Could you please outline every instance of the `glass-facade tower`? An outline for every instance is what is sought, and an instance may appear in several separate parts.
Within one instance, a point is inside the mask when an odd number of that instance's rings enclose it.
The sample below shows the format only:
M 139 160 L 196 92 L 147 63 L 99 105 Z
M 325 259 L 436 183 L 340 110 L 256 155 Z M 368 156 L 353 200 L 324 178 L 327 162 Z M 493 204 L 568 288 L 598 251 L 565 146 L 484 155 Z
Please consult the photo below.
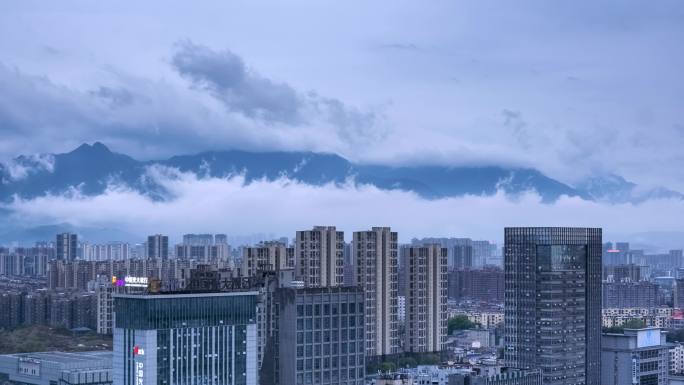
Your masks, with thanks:
M 598 228 L 505 228 L 505 359 L 508 366 L 523 369 L 542 369 L 544 384 L 553 385 L 596 385 L 600 384 L 601 320 L 602 230 Z
M 256 320 L 257 292 L 232 292 L 228 293 L 196 293 L 141 295 L 119 295 L 114 297 L 114 385 L 177 385 L 257 385 L 256 340 L 257 327 Z

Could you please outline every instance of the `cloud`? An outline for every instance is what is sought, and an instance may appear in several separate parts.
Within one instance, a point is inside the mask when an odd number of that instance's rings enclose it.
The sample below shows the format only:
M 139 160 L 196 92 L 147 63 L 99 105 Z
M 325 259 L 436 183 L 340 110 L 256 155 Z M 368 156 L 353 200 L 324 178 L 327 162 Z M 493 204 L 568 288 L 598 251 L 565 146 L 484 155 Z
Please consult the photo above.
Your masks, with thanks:
M 416 44 L 410 43 L 385 43 L 381 44 L 377 44 L 375 47 L 379 49 L 391 50 L 406 51 L 419 51 L 420 49 Z
M 99 86 L 96 90 L 90 91 L 90 95 L 100 98 L 109 102 L 112 106 L 117 107 L 121 107 L 125 106 L 130 105 L 134 102 L 135 97 L 131 91 L 120 87 L 116 88 L 105 86 Z
M 339 114 L 340 126 L 301 126 L 293 132 L 290 126 L 282 124 L 265 124 L 231 112 L 169 82 L 144 79 L 121 73 L 114 73 L 100 80 L 107 84 L 82 90 L 57 83 L 47 77 L 31 75 L 0 64 L 0 152 L 0 161 L 12 167 L 12 158 L 20 154 L 43 153 L 56 153 L 70 151 L 84 142 L 104 141 L 115 150 L 143 159 L 154 159 L 215 149 L 287 150 L 296 149 L 342 151 L 348 144 L 337 134 L 345 119 L 353 120 L 355 115 L 344 116 L 345 109 L 336 112 L 334 103 L 321 104 L 329 107 L 331 116 Z
M 245 235 L 253 233 L 273 233 L 283 236 L 293 236 L 295 231 L 317 225 L 335 225 L 346 232 L 346 239 L 350 240 L 351 232 L 381 225 L 393 226 L 404 242 L 414 237 L 437 236 L 465 236 L 484 239 L 501 240 L 504 226 L 588 226 L 603 227 L 606 234 L 631 233 L 642 231 L 659 231 L 678 227 L 684 211 L 684 201 L 662 199 L 638 204 L 606 204 L 565 197 L 552 204 L 543 203 L 541 198 L 533 193 L 523 194 L 513 199 L 502 193 L 491 196 L 466 196 L 458 198 L 425 200 L 410 192 L 380 190 L 374 187 L 354 184 L 314 186 L 301 184 L 285 178 L 274 181 L 260 180 L 247 184 L 241 176 L 226 178 L 203 177 L 166 168 L 151 167 L 146 175 L 165 187 L 173 198 L 165 201 L 154 200 L 126 187 L 112 185 L 104 194 L 89 197 L 75 193 L 57 196 L 53 195 L 29 200 L 18 199 L 0 208 L 10 211 L 9 220 L 19 220 L 25 225 L 60 223 L 66 218 L 75 226 L 124 229 L 142 239 L 146 234 L 161 232 L 175 237 L 187 232 L 223 232 L 233 235 Z
M 190 80 L 195 86 L 206 90 L 226 105 L 230 110 L 243 113 L 248 117 L 261 119 L 268 122 L 277 122 L 298 125 L 303 123 L 302 111 L 305 103 L 292 87 L 287 84 L 273 81 L 258 74 L 255 70 L 248 68 L 240 57 L 228 50 L 220 52 L 214 51 L 205 46 L 195 44 L 189 41 L 177 43 L 172 61 L 172 65 L 180 75 Z
M 288 5 L 210 0 L 192 6 L 179 2 L 150 0 L 130 14 L 124 4 L 101 2 L 85 5 L 66 0 L 55 18 L 53 8 L 24 1 L 4 8 L 0 16 L 0 47 L 6 67 L 0 68 L 0 157 L 40 151 L 55 152 L 74 148 L 83 142 L 104 141 L 119 151 L 147 158 L 221 148 L 333 151 L 355 161 L 392 163 L 489 164 L 530 167 L 570 184 L 592 174 L 616 174 L 641 184 L 684 190 L 682 117 L 684 51 L 678 48 L 684 35 L 683 8 L 677 0 L 651 1 L 611 0 L 607 3 L 585 0 L 554 4 L 536 0 L 506 3 L 478 0 L 424 4 L 349 1 L 323 7 L 308 1 Z M 522 121 L 505 121 L 503 109 L 518 113 Z M 173 48 L 180 37 L 188 39 Z
M 231 111 L 241 113 L 248 117 L 271 123 L 280 123 L 296 126 L 325 123 L 332 124 L 346 142 L 357 143 L 368 137 L 374 138 L 368 133 L 377 132 L 375 125 L 378 120 L 377 113 L 373 111 L 363 111 L 347 106 L 338 99 L 321 96 L 312 91 L 301 93 L 287 83 L 274 81 L 261 75 L 253 68 L 248 67 L 242 58 L 229 50 L 217 51 L 190 41 L 176 43 L 176 48 L 171 64 L 181 76 L 191 81 L 194 87 L 203 89 L 222 102 Z
M 504 119 L 504 126 L 511 130 L 512 135 L 523 148 L 530 149 L 530 135 L 526 129 L 527 123 L 523 119 L 521 113 L 518 111 L 513 111 L 505 108 L 502 112 Z
M 40 172 L 42 171 L 53 172 L 54 168 L 54 156 L 50 154 L 35 154 L 28 156 L 22 156 L 14 159 L 5 166 L 11 179 L 15 180 L 19 180 L 24 178 L 31 174 Z

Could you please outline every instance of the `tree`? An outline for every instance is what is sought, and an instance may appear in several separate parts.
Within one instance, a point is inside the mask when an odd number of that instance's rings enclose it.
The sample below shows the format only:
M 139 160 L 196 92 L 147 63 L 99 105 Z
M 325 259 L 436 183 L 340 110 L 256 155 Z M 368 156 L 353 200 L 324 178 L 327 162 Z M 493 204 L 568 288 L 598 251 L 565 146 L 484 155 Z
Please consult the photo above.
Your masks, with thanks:
M 646 325 L 644 321 L 640 319 L 630 319 L 626 321 L 622 324 L 618 326 L 603 328 L 603 333 L 624 333 L 624 329 L 640 329 L 646 327 Z
M 676 329 L 672 330 L 669 330 L 667 334 L 666 333 L 667 342 L 672 342 L 670 343 L 679 342 L 684 342 L 684 329 Z
M 470 321 L 466 315 L 459 315 L 448 320 L 448 334 L 452 334 L 453 331 L 458 330 L 466 330 L 475 328 L 480 326 L 479 324 L 474 322 Z
M 383 362 L 380 366 L 380 370 L 385 373 L 391 373 L 395 371 L 396 369 L 396 364 L 392 362 Z

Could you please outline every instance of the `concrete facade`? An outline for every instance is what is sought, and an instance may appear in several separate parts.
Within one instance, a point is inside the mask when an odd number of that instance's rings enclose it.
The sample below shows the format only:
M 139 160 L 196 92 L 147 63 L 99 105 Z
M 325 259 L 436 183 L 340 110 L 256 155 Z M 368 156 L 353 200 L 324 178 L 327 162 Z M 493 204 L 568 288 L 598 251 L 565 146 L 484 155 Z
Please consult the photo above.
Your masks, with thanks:
M 355 262 L 356 272 L 354 276 L 353 285 L 363 287 L 365 294 L 365 313 L 366 353 L 367 357 L 380 355 L 395 354 L 399 352 L 400 345 L 398 331 L 398 249 L 397 245 L 398 235 L 388 227 L 375 227 L 368 231 L 353 232 L 352 252 Z
M 306 287 L 334 287 L 343 285 L 344 273 L 344 232 L 336 230 L 335 226 L 315 226 L 312 230 L 296 232 L 295 247 L 295 274 L 297 279 L 303 281 Z
M 602 362 L 601 385 L 668 385 L 669 365 L 669 351 L 670 345 L 666 343 L 665 332 L 658 328 L 646 328 L 642 329 L 625 329 L 623 334 L 602 334 L 602 351 L 601 358 Z
M 406 313 L 405 318 L 406 329 L 404 343 L 404 350 L 408 352 L 432 352 L 441 351 L 446 340 L 447 330 L 447 249 L 433 243 L 433 245 L 413 246 L 402 249 L 406 263 L 406 273 L 407 290 L 405 302 Z

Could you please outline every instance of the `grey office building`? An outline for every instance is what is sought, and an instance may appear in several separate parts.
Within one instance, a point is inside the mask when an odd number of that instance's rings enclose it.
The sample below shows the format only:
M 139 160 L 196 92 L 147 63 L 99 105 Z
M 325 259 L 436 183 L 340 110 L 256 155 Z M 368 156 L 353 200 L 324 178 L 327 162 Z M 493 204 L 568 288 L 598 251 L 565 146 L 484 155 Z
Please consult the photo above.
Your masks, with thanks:
M 645 328 L 643 329 L 625 329 L 623 333 L 609 333 L 603 334 L 602 341 L 602 360 L 601 385 L 668 385 L 669 361 L 669 350 L 671 344 L 666 343 L 666 333 L 658 328 Z
M 277 291 L 278 321 L 277 344 L 271 353 L 277 355 L 270 361 L 278 363 L 273 380 L 268 384 L 293 385 L 314 385 L 323 384 L 364 385 L 365 372 L 364 293 L 359 287 L 335 287 L 331 288 L 283 289 Z
M 521 369 L 542 369 L 545 385 L 599 385 L 601 369 L 601 322 L 602 230 L 598 228 L 505 228 L 505 361 L 508 366 Z
M 134 295 L 114 295 L 114 385 L 141 385 L 145 384 L 170 385 L 182 384 L 187 385 L 256 385 L 258 380 L 257 365 L 257 329 L 256 318 L 257 292 L 228 292 L 224 293 L 190 293 Z

